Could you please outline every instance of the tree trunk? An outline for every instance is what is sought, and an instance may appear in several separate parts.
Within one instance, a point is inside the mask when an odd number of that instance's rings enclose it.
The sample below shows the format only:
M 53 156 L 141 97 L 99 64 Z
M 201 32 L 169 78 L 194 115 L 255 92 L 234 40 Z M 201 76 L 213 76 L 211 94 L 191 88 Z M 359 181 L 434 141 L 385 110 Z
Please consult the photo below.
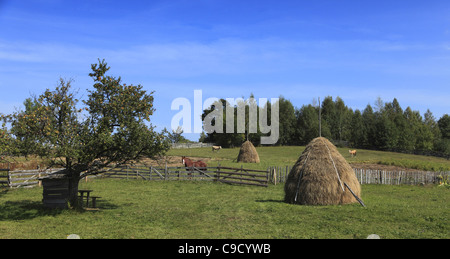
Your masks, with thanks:
M 81 207 L 78 196 L 78 187 L 80 179 L 80 173 L 72 172 L 69 179 L 69 201 L 70 207 L 74 208 L 72 209 L 77 209 Z

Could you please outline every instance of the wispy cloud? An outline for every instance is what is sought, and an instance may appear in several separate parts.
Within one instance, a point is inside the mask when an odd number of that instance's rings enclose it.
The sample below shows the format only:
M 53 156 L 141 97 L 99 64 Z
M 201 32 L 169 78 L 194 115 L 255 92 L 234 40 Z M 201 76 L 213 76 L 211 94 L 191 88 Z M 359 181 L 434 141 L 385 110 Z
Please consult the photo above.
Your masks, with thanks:
M 160 43 L 133 45 L 125 47 L 107 47 L 103 48 L 53 43 L 14 42 L 0 41 L 0 61 L 50 63 L 69 63 L 73 66 L 86 66 L 85 62 L 95 62 L 96 58 L 105 58 L 111 62 L 117 63 L 123 69 L 140 73 L 144 71 L 159 76 L 176 76 L 187 77 L 213 74 L 218 75 L 257 74 L 290 72 L 303 68 L 334 68 L 360 70 L 395 71 L 394 67 L 402 67 L 413 68 L 419 66 L 421 62 L 437 51 L 438 47 L 421 45 L 381 41 L 296 41 L 274 38 L 254 40 L 224 39 L 209 42 L 176 42 L 164 44 Z M 428 67 L 421 67 L 423 74 L 433 69 Z M 402 56 L 401 60 L 396 59 L 397 55 Z M 417 62 L 410 63 L 411 59 Z
M 311 78 L 313 70 L 319 81 L 328 74 L 339 72 L 339 76 L 350 82 L 361 73 L 369 77 L 364 79 L 370 83 L 370 77 L 399 75 L 418 76 L 447 76 L 450 60 L 442 60 L 445 49 L 441 46 L 380 41 L 349 40 L 345 41 L 298 41 L 276 38 L 253 40 L 229 39 L 207 42 L 182 42 L 142 44 L 123 47 L 111 47 L 100 48 L 93 46 L 81 46 L 74 44 L 19 42 L 0 40 L 0 67 L 5 68 L 2 81 L 7 77 L 5 71 L 13 69 L 20 72 L 22 67 L 27 67 L 29 73 L 39 73 L 44 69 L 62 74 L 70 72 L 69 76 L 86 75 L 89 70 L 89 64 L 97 62 L 97 58 L 105 58 L 119 75 L 125 74 L 129 76 L 178 79 L 183 80 L 190 78 L 201 79 L 196 81 L 188 81 L 184 83 L 201 84 L 203 79 L 213 76 L 216 84 L 224 80 L 233 85 L 230 77 L 245 77 L 245 81 L 248 85 L 269 84 L 276 84 L 278 79 L 285 83 L 303 83 L 305 77 Z M 270 82 L 265 81 L 269 74 L 273 77 Z

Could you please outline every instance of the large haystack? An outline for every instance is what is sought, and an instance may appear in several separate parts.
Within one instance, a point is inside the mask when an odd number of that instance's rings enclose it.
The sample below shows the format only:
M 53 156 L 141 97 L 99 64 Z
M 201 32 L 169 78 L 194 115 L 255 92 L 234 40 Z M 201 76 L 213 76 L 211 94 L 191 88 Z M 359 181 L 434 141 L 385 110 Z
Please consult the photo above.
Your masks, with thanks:
M 251 142 L 247 140 L 241 146 L 239 154 L 237 158 L 237 162 L 252 163 L 260 163 L 259 155 L 258 154 L 255 147 L 254 146 Z
M 321 137 L 312 140 L 306 147 L 289 174 L 288 178 L 285 185 L 285 202 L 306 205 L 321 205 L 344 204 L 358 202 L 345 185 L 346 183 L 356 196 L 360 197 L 361 188 L 353 170 L 344 158 L 332 143 L 325 138 Z

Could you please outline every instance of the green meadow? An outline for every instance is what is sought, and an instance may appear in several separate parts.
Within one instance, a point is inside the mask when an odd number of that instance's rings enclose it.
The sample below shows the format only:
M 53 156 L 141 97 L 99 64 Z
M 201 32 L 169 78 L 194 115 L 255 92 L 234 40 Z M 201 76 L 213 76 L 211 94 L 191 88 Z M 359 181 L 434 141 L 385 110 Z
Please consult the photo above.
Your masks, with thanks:
M 450 201 L 449 188 L 434 186 L 412 186 L 362 185 L 362 197 L 367 207 L 363 207 L 358 204 L 329 206 L 302 206 L 283 203 L 283 185 L 271 185 L 267 188 L 247 186 L 236 186 L 212 182 L 178 181 L 167 181 L 163 182 L 136 180 L 98 179 L 86 183 L 82 182 L 80 188 L 90 188 L 103 197 L 98 203 L 100 211 L 49 210 L 42 207 L 42 188 L 8 190 L 0 193 L 0 238 L 9 239 L 16 238 L 63 239 L 72 234 L 77 234 L 86 239 L 112 239 L 155 238 L 159 239 L 174 238 L 234 239 L 239 238 L 281 239 L 304 238 L 349 238 L 364 239 L 370 234 L 378 234 L 382 239 L 429 238 L 450 238 L 449 216 L 448 212 Z
M 363 207 L 359 204 L 328 206 L 301 206 L 284 203 L 284 184 L 272 185 L 264 187 L 230 185 L 214 182 L 192 181 L 153 181 L 98 178 L 86 182 L 80 181 L 80 188 L 94 189 L 94 194 L 103 197 L 98 202 L 99 211 L 50 210 L 42 207 L 42 187 L 26 189 L 0 189 L 0 239 L 26 239 L 30 238 L 47 239 L 63 239 L 72 234 L 77 234 L 86 239 L 130 239 L 149 238 L 166 239 L 170 238 L 243 239 L 291 239 L 295 238 L 334 239 L 363 239 L 374 233 L 384 239 L 429 238 L 445 239 L 450 238 L 449 212 L 450 196 L 450 188 L 433 185 L 419 186 L 397 185 L 362 185 L 361 197 L 367 207 Z M 168 155 L 207 158 L 209 165 L 242 166 L 246 168 L 265 169 L 269 166 L 280 166 L 293 165 L 305 147 L 291 146 L 289 147 L 256 147 L 261 159 L 261 164 L 239 164 L 234 160 L 239 152 L 239 148 L 223 149 L 218 152 L 212 152 L 210 148 L 169 150 Z M 341 148 L 340 152 L 350 163 L 367 164 L 383 164 L 427 170 L 450 170 L 449 160 L 438 158 L 378 151 L 358 150 L 358 157 L 350 157 L 348 150 Z

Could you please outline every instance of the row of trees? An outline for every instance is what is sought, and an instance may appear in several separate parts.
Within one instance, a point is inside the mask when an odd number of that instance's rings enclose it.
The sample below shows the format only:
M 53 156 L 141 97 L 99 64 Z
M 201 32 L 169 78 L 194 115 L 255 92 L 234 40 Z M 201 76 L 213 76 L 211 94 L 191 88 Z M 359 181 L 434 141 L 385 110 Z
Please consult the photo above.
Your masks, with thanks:
M 319 127 L 321 128 L 321 135 L 342 144 L 357 148 L 395 151 L 413 153 L 421 153 L 450 156 L 450 116 L 446 114 L 437 121 L 429 109 L 423 116 L 418 112 L 408 107 L 403 111 L 397 99 L 384 103 L 381 99 L 377 99 L 374 106 L 369 104 L 363 111 L 355 110 L 346 106 L 343 100 L 338 97 L 334 100 L 330 95 L 321 102 L 320 109 L 321 125 L 319 126 L 319 106 L 317 102 L 296 108 L 289 100 L 280 95 L 279 102 L 279 137 L 277 145 L 305 145 L 319 135 Z M 259 144 L 259 139 L 263 134 L 258 129 L 258 133 L 247 134 L 248 126 L 248 107 L 245 114 L 246 124 L 246 133 L 221 134 L 217 133 L 202 134 L 200 141 L 213 142 L 226 147 L 231 146 L 239 146 L 247 137 L 255 144 Z M 204 109 L 203 118 L 214 108 Z M 223 107 L 231 105 L 224 100 L 221 100 Z M 226 116 L 224 107 L 224 128 L 226 126 Z M 270 105 L 265 104 L 266 110 L 270 112 Z
M 375 103 L 375 108 L 368 104 L 363 111 L 357 110 L 353 110 L 345 105 L 344 101 L 338 97 L 335 101 L 330 97 L 326 97 L 321 106 L 322 128 L 322 135 L 336 141 L 345 141 L 352 147 L 360 148 L 406 152 L 411 153 L 446 154 L 450 153 L 449 139 L 450 133 L 450 118 L 447 114 L 443 116 L 437 121 L 429 109 L 422 117 L 419 111 L 414 111 L 408 106 L 404 111 L 395 97 L 392 102 L 384 102 L 379 98 Z M 319 111 L 319 107 L 314 105 L 305 105 L 296 111 L 296 116 L 298 124 L 298 135 L 290 135 L 293 139 L 297 138 L 300 144 L 306 144 L 318 131 L 318 122 L 317 115 Z
M 248 100 L 238 100 L 234 106 L 224 99 L 219 100 L 203 111 L 202 118 L 204 131 L 201 135 L 199 141 L 202 142 L 214 143 L 223 147 L 231 147 L 240 146 L 247 139 L 257 145 L 261 145 L 261 137 L 264 136 L 271 135 L 262 133 L 261 126 L 259 122 L 261 119 L 261 111 L 266 112 L 267 116 L 267 125 L 271 125 L 271 105 L 269 102 L 262 104 L 257 103 L 252 94 Z M 219 118 L 207 119 L 207 116 L 211 116 L 214 112 L 219 113 L 222 112 L 222 122 L 216 121 Z M 208 134 L 206 129 L 211 125 L 217 129 L 223 130 L 223 133 L 212 132 Z M 227 122 L 227 118 L 229 115 L 233 116 L 233 128 L 230 132 Z M 239 128 L 240 124 L 239 121 L 241 121 L 243 128 Z M 232 110 L 232 113 L 227 114 L 228 110 Z M 220 105 L 222 107 L 215 108 Z M 241 111 L 244 111 L 242 116 Z M 255 115 L 249 115 L 257 113 Z

